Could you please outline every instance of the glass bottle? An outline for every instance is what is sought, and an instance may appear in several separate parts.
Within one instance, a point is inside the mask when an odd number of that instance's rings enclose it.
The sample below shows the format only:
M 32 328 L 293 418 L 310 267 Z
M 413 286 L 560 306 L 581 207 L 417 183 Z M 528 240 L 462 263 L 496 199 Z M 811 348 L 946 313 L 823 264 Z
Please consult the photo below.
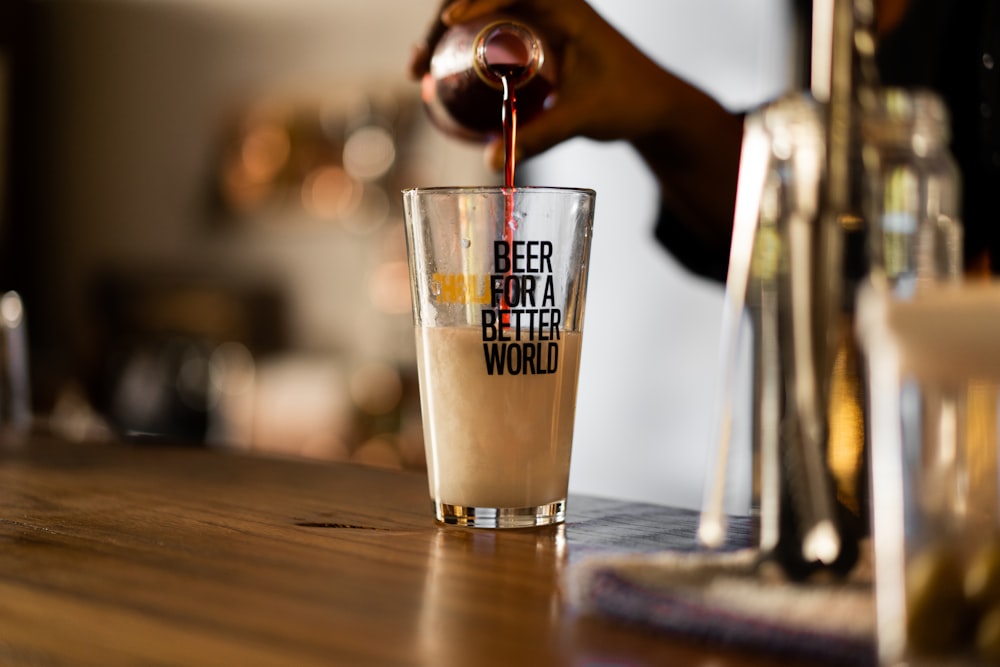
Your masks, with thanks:
M 865 140 L 864 158 L 868 181 L 868 207 L 872 226 L 869 240 L 873 273 L 882 275 L 899 298 L 911 297 L 922 283 L 959 280 L 962 275 L 962 225 L 960 219 L 960 175 L 948 148 L 949 133 L 947 109 L 939 97 L 930 91 L 889 88 L 882 91 L 863 121 Z
M 442 37 L 432 55 L 429 71 L 422 80 L 422 99 L 432 121 L 447 134 L 473 141 L 483 141 L 503 134 L 504 80 L 516 90 L 518 122 L 522 124 L 530 121 L 544 106 L 555 87 L 555 63 L 536 31 L 518 20 L 496 16 L 451 27 Z
M 932 534 L 959 545 L 967 536 L 989 534 L 978 521 L 978 512 L 995 502 L 996 445 L 980 435 L 992 432 L 983 419 L 996 405 L 996 392 L 990 383 L 943 381 L 904 375 L 890 402 L 897 405 L 903 435 L 898 443 L 892 438 L 872 442 L 873 479 L 880 480 L 872 496 L 899 499 L 876 501 L 873 515 L 876 569 L 880 581 L 891 581 L 894 586 L 880 584 L 877 625 L 880 653 L 887 663 L 903 663 L 902 651 L 914 652 L 914 663 L 925 664 L 920 650 L 941 636 L 951 641 L 947 627 L 940 634 L 914 634 L 915 602 L 905 598 L 920 581 L 911 577 L 922 547 Z M 932 283 L 958 282 L 963 278 L 962 225 L 960 218 L 960 175 L 949 150 L 949 115 L 941 98 L 927 90 L 883 89 L 864 116 L 864 163 L 867 176 L 867 206 L 872 224 L 869 233 L 872 283 L 887 288 L 892 300 L 909 300 Z M 885 474 L 887 459 L 903 459 L 900 478 Z M 869 363 L 872 375 L 890 361 L 872 356 Z M 937 648 L 935 657 L 945 662 L 951 658 Z M 934 621 L 949 613 L 936 606 Z M 989 502 L 976 494 L 990 488 Z M 914 502 L 904 507 L 903 494 Z

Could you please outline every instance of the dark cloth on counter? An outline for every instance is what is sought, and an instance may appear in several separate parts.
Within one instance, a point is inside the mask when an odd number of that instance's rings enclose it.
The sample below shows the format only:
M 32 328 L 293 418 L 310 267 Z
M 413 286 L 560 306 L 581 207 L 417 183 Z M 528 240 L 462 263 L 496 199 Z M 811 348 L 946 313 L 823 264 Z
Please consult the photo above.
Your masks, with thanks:
M 701 642 L 759 656 L 808 660 L 809 664 L 867 666 L 876 666 L 875 612 L 871 581 L 870 559 L 864 562 L 851 579 L 803 584 L 768 575 L 758 564 L 754 549 L 731 552 L 690 552 L 668 551 L 652 554 L 605 554 L 588 557 L 573 564 L 566 575 L 567 602 L 582 613 L 612 618 L 693 642 Z
M 620 514 L 629 514 L 629 525 L 642 528 L 637 533 L 613 545 L 605 539 L 589 544 L 575 539 L 563 584 L 568 605 L 580 613 L 612 619 L 684 640 L 766 657 L 791 657 L 817 665 L 847 665 L 865 667 L 876 664 L 875 619 L 871 541 L 863 540 L 858 561 L 845 577 L 816 576 L 805 582 L 787 579 L 775 560 L 763 560 L 755 547 L 757 522 L 748 516 L 726 516 L 726 541 L 718 551 L 704 551 L 695 539 L 701 516 L 697 511 L 657 506 L 628 505 Z M 585 535 L 614 534 L 621 532 L 621 522 L 590 517 L 586 498 L 578 498 L 567 531 L 586 524 Z

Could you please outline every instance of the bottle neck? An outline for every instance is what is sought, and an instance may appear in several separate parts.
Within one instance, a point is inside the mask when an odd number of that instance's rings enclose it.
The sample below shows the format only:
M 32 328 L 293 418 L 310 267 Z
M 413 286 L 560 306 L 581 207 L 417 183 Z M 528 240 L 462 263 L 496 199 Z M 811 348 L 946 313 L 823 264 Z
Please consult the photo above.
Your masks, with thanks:
M 505 78 L 508 85 L 519 86 L 531 80 L 542 66 L 544 55 L 540 42 L 529 28 L 518 22 L 507 20 L 501 20 L 485 26 L 479 33 L 474 42 L 474 66 L 479 77 L 493 88 L 502 88 Z

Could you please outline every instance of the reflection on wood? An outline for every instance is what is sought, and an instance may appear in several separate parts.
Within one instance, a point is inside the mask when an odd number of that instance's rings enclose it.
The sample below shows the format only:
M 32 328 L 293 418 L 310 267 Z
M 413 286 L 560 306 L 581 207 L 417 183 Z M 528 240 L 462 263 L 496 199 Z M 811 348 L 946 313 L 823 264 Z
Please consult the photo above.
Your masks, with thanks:
M 650 550 L 693 547 L 696 513 L 592 498 L 571 498 L 568 524 L 540 530 L 476 531 L 435 525 L 429 509 L 426 478 L 419 473 L 232 455 L 208 450 L 65 444 L 34 436 L 29 442 L 0 452 L 0 663 L 86 666 L 119 664 L 222 665 L 630 665 L 663 664 L 766 665 L 774 662 L 716 650 L 576 614 L 562 599 L 561 578 L 566 560 L 599 549 Z

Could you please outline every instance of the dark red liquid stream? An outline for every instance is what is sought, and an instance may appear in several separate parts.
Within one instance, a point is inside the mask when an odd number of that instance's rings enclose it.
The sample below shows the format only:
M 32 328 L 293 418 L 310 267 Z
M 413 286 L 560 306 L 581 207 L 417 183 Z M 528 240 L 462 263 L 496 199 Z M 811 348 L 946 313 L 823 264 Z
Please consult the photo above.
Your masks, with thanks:
M 517 116 L 517 81 L 527 73 L 527 68 L 518 66 L 507 66 L 502 72 L 494 70 L 500 77 L 503 88 L 503 100 L 501 116 L 502 122 L 505 157 L 504 182 L 505 187 L 514 188 L 515 173 Z
M 503 72 L 494 72 L 500 74 L 503 87 L 503 102 L 501 115 L 503 128 L 504 151 L 505 221 L 503 236 L 509 248 L 513 249 L 513 238 L 517 223 L 514 218 L 514 194 L 515 180 L 517 113 L 516 94 L 516 84 L 518 79 L 526 74 L 527 67 L 507 66 Z M 508 309 L 505 298 L 501 298 L 501 308 Z M 509 316 L 500 318 L 509 324 Z

